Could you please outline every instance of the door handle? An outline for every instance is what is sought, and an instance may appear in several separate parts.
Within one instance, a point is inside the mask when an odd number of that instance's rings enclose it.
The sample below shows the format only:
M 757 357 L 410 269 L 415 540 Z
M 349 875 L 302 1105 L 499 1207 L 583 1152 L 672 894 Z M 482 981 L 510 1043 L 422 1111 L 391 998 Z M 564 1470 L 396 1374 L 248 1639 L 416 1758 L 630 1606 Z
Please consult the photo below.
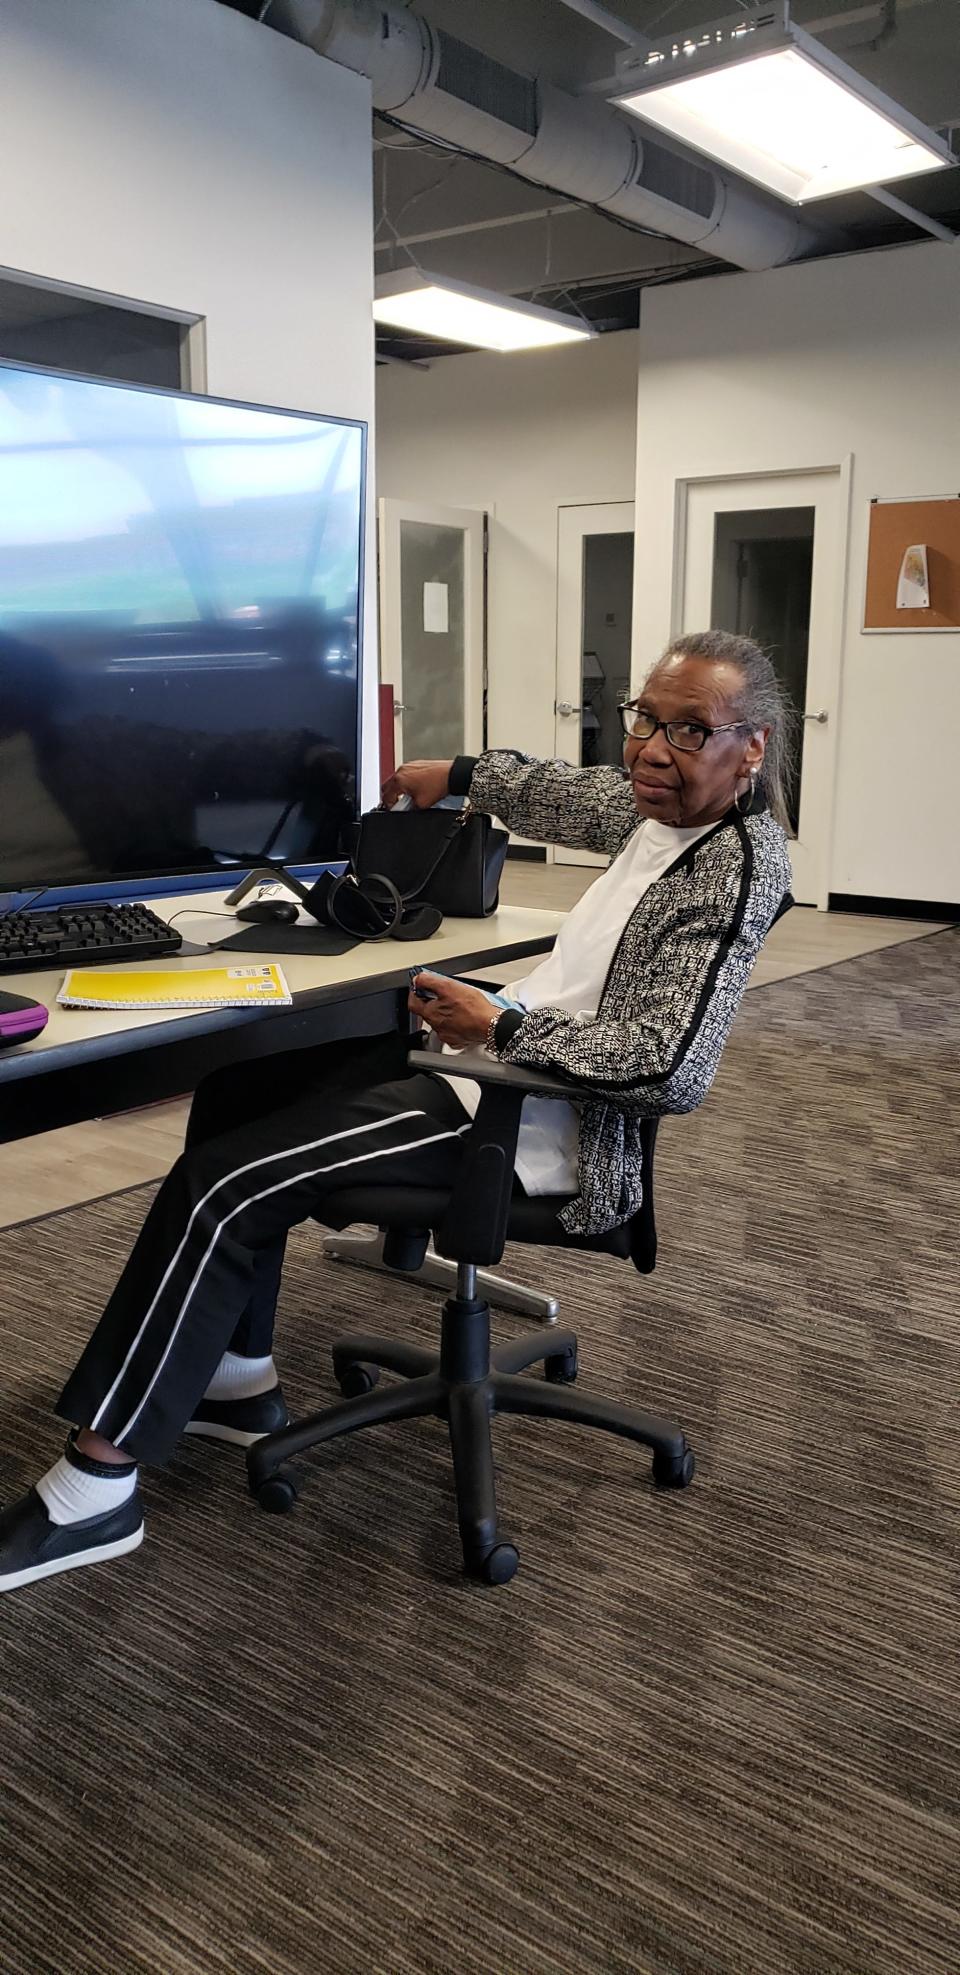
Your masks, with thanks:
M 407 710 L 406 704 L 395 699 L 393 703 L 393 712 L 395 717 L 399 716 Z
M 584 710 L 582 705 L 578 705 L 565 701 L 560 701 L 555 703 L 555 712 L 562 717 L 568 717 L 579 713 Z
M 828 720 L 828 712 L 823 709 L 813 712 L 805 712 L 803 718 L 805 722 L 814 722 L 818 724 L 826 724 Z

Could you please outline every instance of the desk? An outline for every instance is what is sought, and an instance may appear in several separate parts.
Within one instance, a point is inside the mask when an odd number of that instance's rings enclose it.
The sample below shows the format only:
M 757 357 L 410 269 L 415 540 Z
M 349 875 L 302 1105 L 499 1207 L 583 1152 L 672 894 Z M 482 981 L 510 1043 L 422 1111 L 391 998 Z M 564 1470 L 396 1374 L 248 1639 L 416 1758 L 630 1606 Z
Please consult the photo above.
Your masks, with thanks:
M 118 1011 L 64 1010 L 55 1004 L 64 974 L 57 968 L 0 977 L 0 987 L 46 1004 L 52 1012 L 47 1027 L 33 1042 L 0 1054 L 0 1143 L 7 1143 L 58 1127 L 168 1099 L 192 1090 L 203 1075 L 227 1063 L 344 1038 L 390 1032 L 403 1017 L 410 964 L 421 963 L 451 974 L 502 963 L 515 975 L 515 962 L 550 949 L 562 923 L 562 914 L 505 906 L 487 919 L 446 919 L 436 936 L 415 945 L 392 941 L 363 944 L 338 957 L 277 954 L 294 998 L 292 1009 L 179 1010 L 138 1014 Z M 159 913 L 194 943 L 229 937 L 222 895 L 203 893 L 158 901 Z M 129 964 L 136 972 L 157 965 L 185 972 L 214 964 L 240 964 L 247 956 L 233 950 L 225 955 L 180 955 Z

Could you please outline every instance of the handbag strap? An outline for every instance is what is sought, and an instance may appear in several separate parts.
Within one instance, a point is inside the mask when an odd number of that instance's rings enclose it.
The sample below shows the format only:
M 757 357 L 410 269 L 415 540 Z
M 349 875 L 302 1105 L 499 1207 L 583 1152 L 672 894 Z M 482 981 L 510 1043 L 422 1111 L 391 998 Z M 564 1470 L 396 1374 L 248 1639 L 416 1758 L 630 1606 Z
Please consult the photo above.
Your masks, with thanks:
M 375 873 L 361 883 L 354 875 L 344 874 L 332 884 L 325 902 L 326 913 L 329 919 L 341 932 L 354 939 L 371 942 L 382 940 L 397 934 L 403 919 L 404 902 L 394 883 L 383 874 Z M 381 916 L 382 923 L 379 929 L 361 930 L 355 925 L 349 924 L 338 908 L 340 898 L 357 897 L 370 912 Z M 370 893 L 371 887 L 381 887 L 384 895 L 382 899 Z

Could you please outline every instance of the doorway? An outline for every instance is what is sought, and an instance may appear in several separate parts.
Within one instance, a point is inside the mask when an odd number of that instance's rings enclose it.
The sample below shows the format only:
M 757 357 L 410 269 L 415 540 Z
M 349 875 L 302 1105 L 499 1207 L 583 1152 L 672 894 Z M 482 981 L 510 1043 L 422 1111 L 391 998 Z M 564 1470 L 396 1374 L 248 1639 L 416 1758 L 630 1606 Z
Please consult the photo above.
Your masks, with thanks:
M 682 632 L 718 627 L 752 637 L 767 649 L 795 711 L 798 738 L 787 791 L 794 894 L 798 903 L 827 906 L 836 716 L 838 702 L 847 501 L 847 473 L 839 467 L 821 471 L 684 483 L 680 490 L 682 563 L 674 618 Z
M 618 707 L 629 697 L 633 600 L 634 503 L 624 502 L 560 508 L 558 530 L 558 598 L 555 749 L 558 758 L 586 767 L 609 763 L 621 766 L 623 737 Z M 554 848 L 552 862 L 602 866 L 607 861 L 595 853 Z
M 717 514 L 715 524 L 711 624 L 753 638 L 767 650 L 796 710 L 806 706 L 816 507 L 810 506 L 769 510 L 734 510 Z M 800 761 L 794 758 L 787 792 L 792 836 L 796 838 L 799 825 Z

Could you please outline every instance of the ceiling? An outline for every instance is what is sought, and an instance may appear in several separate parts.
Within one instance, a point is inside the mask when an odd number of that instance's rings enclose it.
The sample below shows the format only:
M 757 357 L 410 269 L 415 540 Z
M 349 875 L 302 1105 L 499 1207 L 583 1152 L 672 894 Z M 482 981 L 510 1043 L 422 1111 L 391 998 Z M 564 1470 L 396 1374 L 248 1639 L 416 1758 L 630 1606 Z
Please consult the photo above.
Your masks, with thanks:
M 635 326 L 644 285 L 701 277 L 723 270 L 724 264 L 694 248 L 623 224 L 488 164 L 457 153 L 377 117 L 374 126 L 377 272 L 416 264 L 466 281 L 582 311 L 602 330 Z M 956 127 L 954 143 L 960 151 L 960 0 L 793 0 L 792 17 L 923 122 L 938 128 Z M 557 0 L 414 0 L 416 13 L 515 70 L 542 77 L 573 93 L 605 93 L 624 43 Z M 863 193 L 818 203 L 817 218 L 834 230 L 829 250 L 865 250 L 929 236 Z M 608 12 L 642 35 L 658 36 L 691 30 L 749 7 L 743 0 L 649 0 L 603 0 Z M 960 230 L 960 166 L 902 182 L 896 188 L 902 200 Z M 387 332 L 377 346 L 382 357 L 407 360 L 442 354 L 442 349 Z M 248 13 L 261 14 L 263 0 L 224 0 Z

